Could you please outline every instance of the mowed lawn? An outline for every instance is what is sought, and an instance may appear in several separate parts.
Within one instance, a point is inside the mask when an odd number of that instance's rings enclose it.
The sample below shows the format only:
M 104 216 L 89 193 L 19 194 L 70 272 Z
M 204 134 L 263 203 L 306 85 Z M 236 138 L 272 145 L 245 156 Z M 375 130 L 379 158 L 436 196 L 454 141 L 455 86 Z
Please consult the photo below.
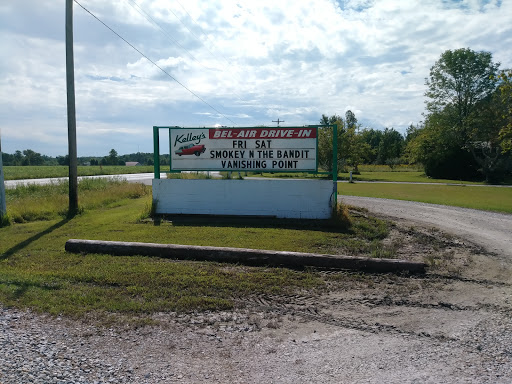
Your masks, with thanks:
M 512 188 L 509 187 L 456 185 L 435 185 L 413 184 L 365 183 L 354 183 L 338 183 L 338 193 L 341 195 L 347 195 L 393 199 L 415 201 L 477 209 L 508 213 L 512 213 Z

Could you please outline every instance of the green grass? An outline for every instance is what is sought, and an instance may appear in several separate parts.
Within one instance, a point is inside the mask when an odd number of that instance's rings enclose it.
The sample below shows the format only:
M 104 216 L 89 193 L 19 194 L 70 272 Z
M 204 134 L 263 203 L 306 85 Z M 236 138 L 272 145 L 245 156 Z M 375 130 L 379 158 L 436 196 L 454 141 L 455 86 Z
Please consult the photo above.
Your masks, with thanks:
M 361 169 L 360 174 L 353 174 L 352 181 L 370 181 L 393 182 L 426 183 L 453 184 L 483 185 L 484 182 L 465 181 L 444 179 L 434 179 L 425 175 L 423 171 L 419 171 L 411 169 L 398 169 L 392 170 L 388 167 L 388 169 L 376 168 L 379 166 L 366 166 Z M 257 174 L 250 174 L 250 176 L 276 178 L 322 178 L 326 179 L 331 177 L 325 174 L 297 173 L 259 173 Z M 350 176 L 348 172 L 341 172 L 337 175 L 339 180 L 349 180 Z M 371 170 L 364 170 L 365 167 Z
M 12 180 L 27 179 L 42 178 L 67 177 L 70 169 L 66 166 L 4 166 L 4 176 L 5 180 Z M 78 176 L 109 175 L 139 173 L 149 173 L 154 171 L 153 166 L 135 166 L 131 167 L 121 166 L 78 166 Z
M 361 171 L 359 175 L 353 175 L 353 181 L 373 181 L 396 182 L 426 183 L 437 183 L 460 184 L 458 183 L 467 184 L 484 184 L 483 182 L 463 181 L 459 180 L 439 179 L 428 178 L 422 171 Z M 349 180 L 349 173 L 340 173 L 338 177 L 341 180 Z
M 348 195 L 394 199 L 416 201 L 428 203 L 448 205 L 469 208 L 501 212 L 508 213 L 512 213 L 512 188 L 503 187 L 481 186 L 457 186 L 435 185 L 394 184 L 374 183 L 338 183 L 338 192 L 342 195 Z
M 68 194 L 69 186 L 68 182 L 57 182 L 47 185 L 36 185 L 32 184 L 6 189 L 6 198 L 9 220 L 16 223 L 38 220 L 50 220 L 67 216 L 68 210 Z M 132 184 L 125 181 L 110 179 L 85 179 L 78 182 L 79 204 L 80 209 L 91 209 L 109 205 L 120 199 L 129 198 L 136 198 L 150 194 L 150 188 L 141 184 Z
M 146 218 L 151 206 L 151 194 L 126 194 L 121 197 L 118 188 L 128 183 L 113 184 L 104 189 L 96 185 L 80 192 L 79 201 L 90 199 L 95 201 L 74 218 L 48 217 L 45 221 L 37 220 L 34 215 L 29 215 L 31 221 L 0 228 L 0 304 L 71 316 L 80 316 L 88 312 L 101 317 L 112 313 L 143 316 L 159 311 L 175 311 L 216 310 L 232 308 L 236 299 L 246 295 L 290 293 L 299 290 L 321 288 L 325 283 L 317 274 L 277 268 L 258 268 L 224 264 L 167 260 L 156 258 L 65 253 L 64 246 L 67 239 L 74 238 L 221 246 L 313 252 L 335 252 L 381 256 L 391 256 L 385 251 L 379 251 L 379 245 L 388 233 L 388 224 L 375 218 L 355 217 L 350 228 L 338 223 L 303 222 L 296 220 L 226 220 L 194 219 L 154 222 Z M 55 197 L 66 193 L 60 184 L 31 190 L 21 189 L 9 197 L 7 209 L 9 213 L 15 204 L 31 204 L 34 195 L 40 195 L 42 199 L 59 201 L 57 212 L 65 210 L 66 200 Z
M 392 168 L 387 165 L 362 164 L 357 168 L 362 172 L 419 172 L 423 172 L 423 167 L 418 165 L 413 165 L 403 164 L 397 165 Z

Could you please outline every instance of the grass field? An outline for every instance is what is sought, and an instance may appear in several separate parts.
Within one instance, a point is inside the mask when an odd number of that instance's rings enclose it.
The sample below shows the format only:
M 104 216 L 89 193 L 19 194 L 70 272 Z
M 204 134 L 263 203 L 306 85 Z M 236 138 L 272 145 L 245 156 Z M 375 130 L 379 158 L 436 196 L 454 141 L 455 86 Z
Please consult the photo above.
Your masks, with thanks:
M 478 184 L 485 184 L 482 182 L 466 181 L 460 180 L 438 179 L 429 178 L 421 171 L 396 171 L 392 172 L 386 171 L 361 171 L 360 175 L 353 175 L 353 181 L 376 181 L 399 182 L 424 183 L 436 183 L 459 184 L 459 183 L 471 185 Z M 340 173 L 337 177 L 341 180 L 349 180 L 349 173 Z
M 42 178 L 67 177 L 69 170 L 67 166 L 4 166 L 4 176 L 5 180 L 14 180 L 27 179 Z M 110 175 L 136 173 L 146 173 L 153 172 L 153 166 L 135 166 L 131 167 L 121 166 L 78 166 L 78 176 Z
M 449 205 L 477 209 L 494 211 L 508 213 L 512 213 L 512 188 L 503 187 L 481 186 L 464 186 L 397 184 L 373 183 L 356 183 L 351 184 L 349 183 L 338 183 L 338 192 L 342 195 L 349 195 L 406 200 L 437 204 Z
M 452 184 L 484 185 L 484 182 L 443 179 L 433 179 L 425 175 L 423 171 L 419 171 L 410 169 L 400 170 L 394 170 L 382 168 L 375 168 L 378 166 L 372 166 L 367 170 L 361 170 L 359 175 L 353 174 L 352 181 L 370 181 L 393 182 L 427 183 Z M 260 173 L 251 175 L 249 176 L 279 178 L 330 178 L 330 176 L 324 174 L 292 173 Z M 338 180 L 349 180 L 351 175 L 347 172 L 340 172 L 338 175 Z
M 7 208 L 10 215 L 23 217 L 25 221 L 0 228 L 0 301 L 3 305 L 21 307 L 50 313 L 77 316 L 91 312 L 100 317 L 111 313 L 143 315 L 157 311 L 174 311 L 215 310 L 233 308 L 235 299 L 248 295 L 292 292 L 297 290 L 321 288 L 325 283 L 316 273 L 306 271 L 302 272 L 276 268 L 257 268 L 222 264 L 165 260 L 157 258 L 70 254 L 64 251 L 65 241 L 72 238 L 151 242 L 330 253 L 334 252 L 393 257 L 382 241 L 388 234 L 388 223 L 373 218 L 354 217 L 350 228 L 342 225 L 284 220 L 253 220 L 213 222 L 205 219 L 155 223 L 147 218 L 152 208 L 150 191 L 134 184 L 116 183 L 110 186 L 92 181 L 89 187 L 81 190 L 79 200 L 82 210 L 80 215 L 66 219 L 66 199 L 61 197 L 66 189 L 59 185 L 39 187 L 21 187 L 18 192 L 9 191 Z M 56 201 L 54 214 L 47 213 L 43 216 L 31 213 L 46 200 Z M 35 194 L 40 202 L 31 204 Z M 29 212 L 24 217 L 20 212 Z

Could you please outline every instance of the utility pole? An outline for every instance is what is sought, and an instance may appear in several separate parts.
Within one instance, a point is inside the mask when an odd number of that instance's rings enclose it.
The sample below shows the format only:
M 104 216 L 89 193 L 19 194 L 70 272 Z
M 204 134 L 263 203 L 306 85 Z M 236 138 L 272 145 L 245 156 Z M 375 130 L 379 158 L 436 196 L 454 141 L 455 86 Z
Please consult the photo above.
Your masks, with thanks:
M 76 120 L 75 99 L 74 76 L 73 37 L 73 0 L 66 0 L 65 25 L 66 51 L 66 73 L 67 95 L 68 140 L 69 172 L 69 215 L 74 216 L 78 211 L 78 192 L 77 169 L 77 155 L 76 132 Z
M 2 222 L 2 218 L 7 214 L 6 204 L 5 189 L 4 179 L 3 166 L 2 156 L 1 143 L 1 130 L 0 132 L 0 223 Z
M 277 123 L 277 127 L 279 127 L 279 124 L 286 121 L 280 120 L 279 117 L 277 121 L 273 121 L 271 122 L 276 122 Z

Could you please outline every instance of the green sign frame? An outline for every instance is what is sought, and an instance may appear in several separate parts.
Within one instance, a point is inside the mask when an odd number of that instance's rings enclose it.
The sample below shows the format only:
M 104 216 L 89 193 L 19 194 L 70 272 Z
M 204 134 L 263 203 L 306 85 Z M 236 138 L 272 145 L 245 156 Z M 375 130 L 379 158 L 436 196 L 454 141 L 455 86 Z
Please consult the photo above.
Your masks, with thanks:
M 218 129 L 235 129 L 240 130 L 249 129 L 253 130 L 260 129 L 316 129 L 316 165 L 314 171 L 306 170 L 293 170 L 285 169 L 281 170 L 277 169 L 267 170 L 264 169 L 250 170 L 250 172 L 294 173 L 327 174 L 332 174 L 334 185 L 333 193 L 336 203 L 337 195 L 337 175 L 338 171 L 337 166 L 337 124 L 332 125 L 311 125 L 287 127 L 222 127 Z M 333 129 L 333 166 L 332 172 L 318 172 L 318 128 L 329 128 Z M 168 129 L 169 141 L 170 161 L 169 170 L 165 173 L 179 173 L 184 170 L 172 170 L 171 130 L 184 129 L 190 130 L 199 129 L 214 129 L 216 128 L 196 127 L 191 128 L 175 126 L 153 126 L 154 160 L 154 179 L 160 179 L 161 168 L 160 163 L 160 129 Z M 192 169 L 189 171 L 214 171 L 237 172 L 243 172 L 248 170 L 243 169 L 237 170 L 215 169 Z

